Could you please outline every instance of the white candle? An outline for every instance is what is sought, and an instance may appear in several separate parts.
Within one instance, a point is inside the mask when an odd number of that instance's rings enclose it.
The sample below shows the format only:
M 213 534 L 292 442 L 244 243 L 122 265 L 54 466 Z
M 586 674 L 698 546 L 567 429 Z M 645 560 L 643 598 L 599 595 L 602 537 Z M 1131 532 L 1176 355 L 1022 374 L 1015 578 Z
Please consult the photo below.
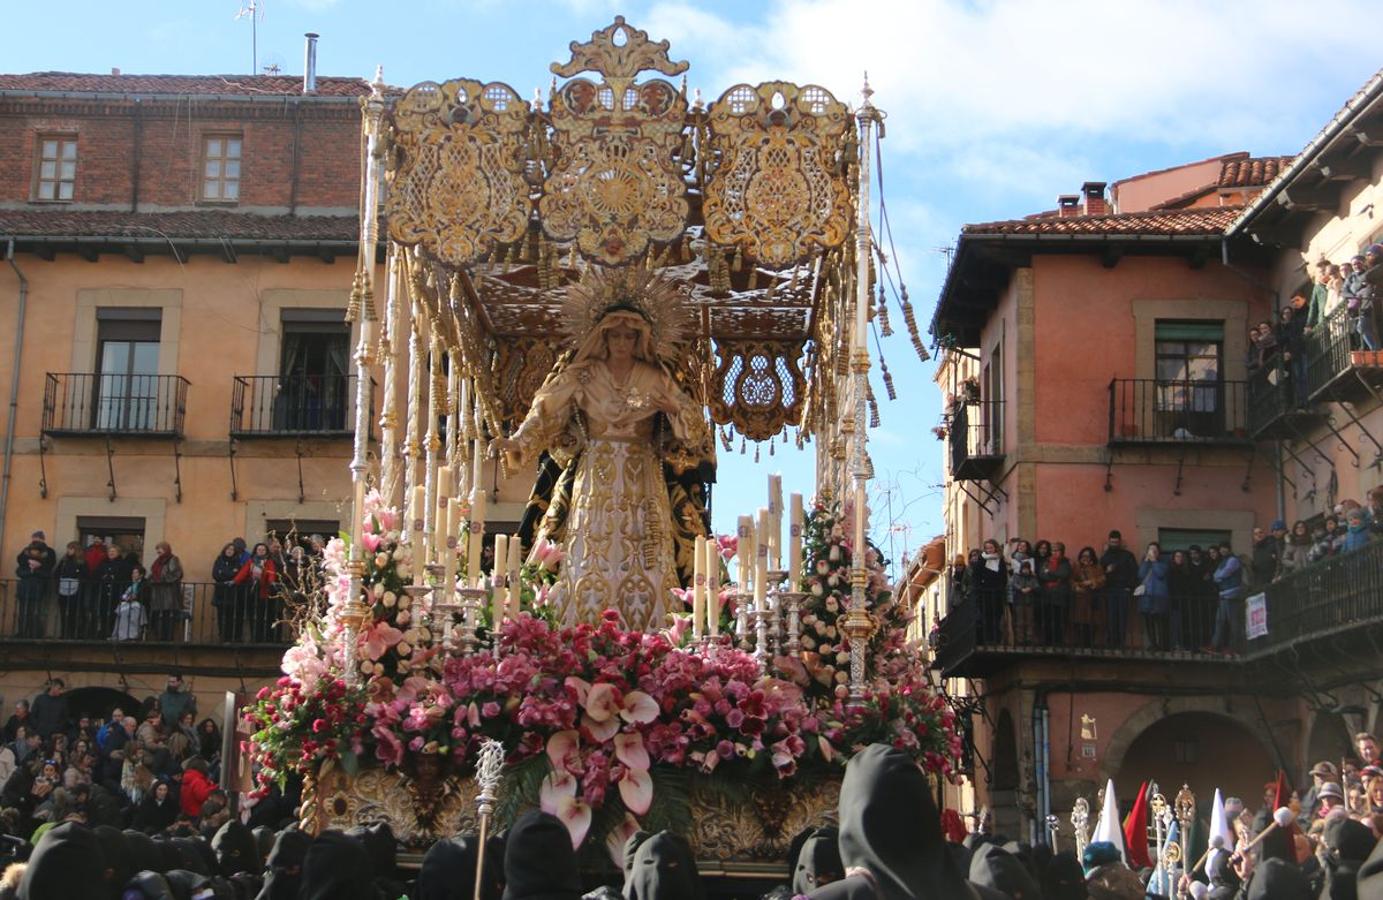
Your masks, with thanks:
M 738 540 L 736 552 L 739 584 L 741 590 L 748 590 L 752 580 L 754 565 L 754 521 L 752 516 L 739 516 L 737 522 L 737 536 Z
M 409 516 L 411 520 L 411 529 L 415 542 L 420 546 L 423 540 L 424 520 L 424 509 L 426 502 L 426 488 L 422 485 L 418 485 L 413 488 L 411 505 L 409 511 Z
M 756 545 L 754 577 L 754 609 L 761 611 L 765 609 L 767 582 L 768 554 L 768 537 L 770 514 L 766 508 L 759 508 L 757 518 L 759 540 Z
M 453 494 L 453 472 L 450 466 L 443 465 L 438 468 L 437 475 L 437 496 L 440 498 L 450 498 Z
M 455 547 L 454 542 L 449 543 L 448 537 L 447 520 L 449 508 L 449 498 L 439 495 L 433 522 L 433 544 L 436 561 L 441 562 L 445 551 Z
M 507 560 L 508 584 L 507 613 L 511 618 L 517 618 L 520 612 L 522 583 L 520 574 L 521 566 L 521 540 L 519 534 L 514 534 L 509 539 Z
M 487 449 L 482 436 L 482 432 L 478 430 L 476 439 L 474 443 L 472 487 L 473 494 L 480 495 L 486 492 L 485 485 L 486 481 L 485 474 Z
M 789 558 L 789 589 L 793 591 L 800 591 L 802 582 L 802 545 L 804 520 L 803 515 L 803 499 L 801 493 L 793 493 L 790 497 Z
M 485 496 L 483 491 L 477 491 L 473 499 L 470 515 L 469 525 L 470 531 L 468 544 L 467 565 L 467 573 L 468 583 L 477 587 L 483 587 L 483 577 L 481 573 L 481 551 L 483 543 L 484 528 Z
M 693 593 L 692 618 L 693 634 L 694 639 L 701 639 L 703 632 L 703 622 L 706 611 L 706 538 L 698 534 L 695 539 L 692 589 Z
M 771 568 L 776 570 L 781 568 L 782 559 L 781 532 L 783 510 L 782 475 L 777 473 L 768 475 L 769 501 L 768 506 L 769 518 L 769 538 L 768 545 L 771 558 Z
M 712 538 L 706 542 L 705 550 L 706 554 L 705 568 L 707 583 L 707 632 L 712 638 L 719 634 L 720 609 L 720 596 L 721 580 L 719 548 L 716 540 Z
M 497 628 L 504 616 L 506 605 L 505 574 L 505 566 L 507 562 L 509 537 L 505 534 L 496 534 L 494 545 L 494 563 L 492 569 L 493 597 L 492 606 L 492 624 Z

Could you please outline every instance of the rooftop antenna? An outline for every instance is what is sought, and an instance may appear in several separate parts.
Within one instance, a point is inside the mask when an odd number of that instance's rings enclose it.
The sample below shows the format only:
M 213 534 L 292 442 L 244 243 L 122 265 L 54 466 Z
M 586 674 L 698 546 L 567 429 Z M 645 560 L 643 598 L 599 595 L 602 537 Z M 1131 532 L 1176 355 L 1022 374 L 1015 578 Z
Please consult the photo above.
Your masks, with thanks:
M 257 60 L 257 24 L 264 16 L 264 0 L 241 0 L 241 6 L 234 18 L 238 20 L 247 17 L 251 20 L 252 35 L 252 65 L 250 70 L 251 74 L 257 74 L 259 70 Z

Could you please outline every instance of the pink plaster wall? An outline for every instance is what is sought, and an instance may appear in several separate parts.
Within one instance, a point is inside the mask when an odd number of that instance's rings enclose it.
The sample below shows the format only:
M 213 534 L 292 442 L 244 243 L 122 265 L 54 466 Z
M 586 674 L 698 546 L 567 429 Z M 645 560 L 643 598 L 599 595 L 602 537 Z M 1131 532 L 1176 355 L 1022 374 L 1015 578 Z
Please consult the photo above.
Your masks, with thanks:
M 1239 152 L 1135 177 L 1114 183 L 1111 187 L 1111 199 L 1119 213 L 1144 211 L 1158 204 L 1182 195 L 1205 185 L 1217 183 L 1223 160 L 1235 157 L 1248 157 L 1248 152 Z

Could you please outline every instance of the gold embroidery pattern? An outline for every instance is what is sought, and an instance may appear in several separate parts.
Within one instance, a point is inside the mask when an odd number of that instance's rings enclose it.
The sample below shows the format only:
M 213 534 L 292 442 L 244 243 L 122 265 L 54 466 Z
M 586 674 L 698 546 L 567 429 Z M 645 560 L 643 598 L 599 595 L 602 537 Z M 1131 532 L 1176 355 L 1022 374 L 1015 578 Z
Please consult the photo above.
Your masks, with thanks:
M 439 83 L 423 82 L 403 95 L 393 112 L 394 164 L 391 187 L 384 206 L 391 238 L 401 244 L 421 246 L 432 258 L 450 266 L 464 267 L 487 256 L 496 244 L 514 243 L 526 233 L 531 206 L 524 172 L 529 110 L 525 101 L 508 85 L 460 79 Z
M 708 109 L 712 147 L 718 162 L 707 178 L 703 211 L 707 236 L 717 244 L 740 247 L 747 256 L 775 270 L 807 259 L 819 249 L 839 246 L 850 230 L 850 199 L 841 158 L 849 122 L 846 107 L 822 87 L 775 81 L 752 87 L 744 83 L 728 90 Z
M 493 366 L 494 382 L 499 391 L 502 414 L 506 422 L 520 423 L 525 417 L 534 397 L 556 362 L 559 349 L 551 339 L 535 338 L 511 338 L 496 343 L 496 354 Z
M 800 423 L 806 384 L 798 362 L 805 346 L 802 342 L 722 341 L 716 343 L 717 365 L 711 380 L 711 391 L 708 404 L 713 421 L 719 424 L 732 424 L 742 434 L 752 440 L 764 440 L 776 434 L 788 425 Z
M 683 233 L 690 210 L 681 169 L 673 154 L 680 150 L 687 109 L 686 99 L 669 83 L 658 78 L 635 84 L 635 76 L 646 68 L 673 75 L 686 70 L 686 62 L 672 63 L 667 56 L 668 42 L 650 43 L 645 32 L 628 27 L 620 16 L 612 26 L 594 33 L 589 44 L 573 43 L 571 61 L 551 66 L 553 73 L 567 78 L 589 70 L 603 76 L 599 83 L 575 77 L 554 93 L 550 115 L 555 161 L 546 178 L 539 206 L 544 231 L 552 240 L 575 241 L 582 255 L 606 265 L 624 266 L 641 258 L 651 242 L 668 243 Z M 621 35 L 625 43 L 616 44 L 616 35 Z

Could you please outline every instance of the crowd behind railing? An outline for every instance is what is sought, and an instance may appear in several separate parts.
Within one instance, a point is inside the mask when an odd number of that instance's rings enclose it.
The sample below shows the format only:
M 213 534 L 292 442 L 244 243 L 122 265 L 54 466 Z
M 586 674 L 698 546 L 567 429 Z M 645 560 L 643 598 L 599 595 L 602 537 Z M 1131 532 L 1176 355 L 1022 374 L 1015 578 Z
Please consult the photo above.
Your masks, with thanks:
M 979 646 L 1025 647 L 1032 646 L 1117 650 L 1177 651 L 1232 655 L 1243 645 L 1244 600 L 1287 576 L 1362 549 L 1383 538 L 1383 489 L 1383 485 L 1370 492 L 1368 506 L 1346 499 L 1313 527 L 1297 520 L 1290 530 L 1282 520 L 1254 529 L 1250 551 L 1239 555 L 1227 541 L 1203 548 L 1195 544 L 1167 553 L 1156 541 L 1145 546 L 1141 559 L 1125 546 L 1120 531 L 1112 530 L 1100 551 L 1087 545 L 1072 556 L 1061 541 L 1011 539 L 1006 547 L 993 540 L 953 560 L 947 573 L 950 609 L 947 623 L 934 619 L 930 641 L 935 646 L 963 631 Z
M 1250 375 L 1280 365 L 1293 384 L 1298 404 L 1306 401 L 1312 341 L 1321 346 L 1340 344 L 1352 350 L 1383 350 L 1379 336 L 1383 331 L 1383 244 L 1373 244 L 1363 253 L 1337 265 L 1322 258 L 1310 269 L 1312 288 L 1309 294 L 1299 293 L 1292 297 L 1290 303 L 1279 310 L 1277 322 L 1266 320 L 1250 327 L 1246 363 Z
M 71 541 L 61 556 L 47 544 L 44 532 L 36 531 L 18 556 L 14 582 L 0 581 L 0 624 L 7 636 L 31 640 L 50 638 L 80 640 L 247 643 L 281 643 L 290 639 L 288 619 L 309 597 L 317 583 L 325 540 L 317 535 L 286 544 L 274 536 L 250 546 L 240 537 L 226 543 L 211 566 L 211 582 L 186 581 L 184 567 L 168 542 L 157 543 L 154 557 L 146 566 L 137 553 L 122 549 L 113 538 L 90 538 L 86 547 Z

